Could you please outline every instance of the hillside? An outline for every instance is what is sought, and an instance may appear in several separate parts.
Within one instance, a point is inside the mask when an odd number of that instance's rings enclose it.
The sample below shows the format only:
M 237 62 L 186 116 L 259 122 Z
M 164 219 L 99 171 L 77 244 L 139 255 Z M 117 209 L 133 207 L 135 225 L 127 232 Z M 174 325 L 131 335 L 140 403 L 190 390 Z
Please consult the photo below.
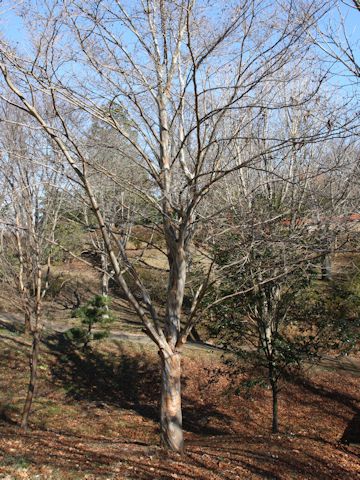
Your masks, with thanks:
M 300 479 L 353 479 L 360 475 L 359 446 L 339 443 L 345 431 L 353 428 L 359 416 L 360 398 L 358 389 L 359 371 L 338 371 L 320 370 L 307 372 L 303 377 L 290 380 L 284 385 L 280 403 L 280 435 L 270 435 L 270 391 L 262 386 L 251 387 L 251 381 L 256 374 L 243 366 L 242 373 L 234 377 L 229 367 L 225 366 L 218 351 L 196 347 L 188 349 L 184 358 L 183 395 L 186 451 L 183 456 L 163 451 L 158 445 L 158 408 L 159 370 L 156 351 L 149 345 L 127 340 L 112 339 L 98 344 L 93 350 L 85 354 L 71 348 L 62 335 L 49 331 L 44 341 L 40 367 L 41 375 L 40 384 L 29 431 L 23 434 L 18 427 L 27 381 L 27 355 L 29 340 L 8 323 L 3 322 L 0 335 L 1 343 L 0 478 L 42 480 L 149 479 Z

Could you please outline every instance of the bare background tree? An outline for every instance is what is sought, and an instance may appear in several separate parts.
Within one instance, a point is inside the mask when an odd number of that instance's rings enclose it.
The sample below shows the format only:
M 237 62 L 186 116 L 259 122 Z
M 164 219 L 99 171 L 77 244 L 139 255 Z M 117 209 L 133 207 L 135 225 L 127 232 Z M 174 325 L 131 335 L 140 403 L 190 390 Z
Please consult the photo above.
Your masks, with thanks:
M 24 312 L 25 330 L 32 336 L 32 346 L 29 360 L 30 370 L 30 378 L 21 423 L 22 428 L 27 429 L 33 399 L 36 391 L 41 337 L 44 325 L 42 304 L 48 290 L 53 251 L 56 240 L 56 231 L 61 205 L 61 189 L 64 185 L 63 177 L 54 158 L 52 150 L 41 132 L 27 127 L 22 112 L 9 106 L 5 106 L 7 123 L 3 128 L 0 135 L 1 149 L 1 177 L 7 205 L 3 210 L 1 221 L 6 227 L 6 236 L 1 254 L 4 280 L 12 285 L 17 285 L 21 302 L 20 309 Z

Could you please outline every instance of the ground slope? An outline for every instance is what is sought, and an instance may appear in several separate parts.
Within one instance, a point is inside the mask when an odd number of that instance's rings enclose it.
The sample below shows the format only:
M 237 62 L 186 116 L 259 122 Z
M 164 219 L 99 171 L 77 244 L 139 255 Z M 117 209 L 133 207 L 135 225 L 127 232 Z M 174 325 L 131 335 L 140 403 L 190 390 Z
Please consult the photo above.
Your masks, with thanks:
M 183 395 L 186 451 L 183 456 L 167 453 L 158 446 L 158 418 L 159 372 L 156 352 L 151 346 L 117 337 L 99 345 L 87 353 L 80 352 L 68 345 L 61 334 L 53 332 L 45 339 L 40 367 L 41 381 L 31 421 L 31 430 L 23 434 L 18 427 L 27 381 L 27 353 L 30 341 L 5 322 L 0 334 L 0 479 L 58 480 L 133 479 L 141 480 L 164 479 L 275 479 L 324 480 L 360 478 L 360 450 L 356 445 L 340 443 L 345 431 L 348 439 L 358 422 L 360 402 L 356 365 L 349 371 L 333 371 L 319 370 L 288 381 L 282 389 L 280 407 L 281 434 L 270 435 L 270 391 L 262 386 L 248 387 L 258 372 L 250 372 L 244 364 L 243 372 L 235 378 L 231 377 L 229 367 L 224 366 L 219 352 L 206 349 L 188 349 L 184 359 Z

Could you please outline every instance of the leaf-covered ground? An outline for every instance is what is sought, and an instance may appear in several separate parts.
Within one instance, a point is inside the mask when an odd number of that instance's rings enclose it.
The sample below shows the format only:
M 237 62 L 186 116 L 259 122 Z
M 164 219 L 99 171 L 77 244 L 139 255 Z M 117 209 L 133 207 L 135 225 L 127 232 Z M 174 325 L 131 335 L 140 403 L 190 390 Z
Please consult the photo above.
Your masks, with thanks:
M 64 480 L 127 479 L 141 480 L 154 479 L 208 480 L 215 479 L 260 479 L 353 480 L 360 477 L 360 446 L 340 442 L 343 437 L 360 436 L 360 405 L 359 378 L 356 371 L 312 371 L 299 378 L 290 379 L 282 388 L 280 404 L 281 434 L 270 435 L 270 391 L 262 385 L 252 386 L 248 380 L 258 375 L 246 369 L 234 379 L 218 354 L 199 350 L 184 358 L 183 398 L 186 451 L 182 456 L 165 452 L 159 447 L 158 413 L 159 374 L 156 354 L 146 346 L 111 341 L 98 346 L 91 352 L 84 354 L 68 347 L 60 334 L 49 337 L 44 345 L 40 367 L 41 380 L 29 431 L 24 433 L 19 430 L 18 425 L 26 388 L 28 339 L 4 328 L 0 333 L 0 479 Z

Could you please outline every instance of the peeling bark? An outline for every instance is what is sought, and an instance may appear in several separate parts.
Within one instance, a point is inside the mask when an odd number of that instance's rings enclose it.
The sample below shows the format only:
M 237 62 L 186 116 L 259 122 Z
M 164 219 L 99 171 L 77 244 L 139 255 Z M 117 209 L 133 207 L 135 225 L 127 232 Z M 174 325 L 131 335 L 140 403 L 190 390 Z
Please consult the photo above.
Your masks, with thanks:
M 160 353 L 162 368 L 161 401 L 161 441 L 163 446 L 177 452 L 182 452 L 184 447 L 182 424 L 181 393 L 181 356 L 177 352 L 170 356 L 161 351 Z

